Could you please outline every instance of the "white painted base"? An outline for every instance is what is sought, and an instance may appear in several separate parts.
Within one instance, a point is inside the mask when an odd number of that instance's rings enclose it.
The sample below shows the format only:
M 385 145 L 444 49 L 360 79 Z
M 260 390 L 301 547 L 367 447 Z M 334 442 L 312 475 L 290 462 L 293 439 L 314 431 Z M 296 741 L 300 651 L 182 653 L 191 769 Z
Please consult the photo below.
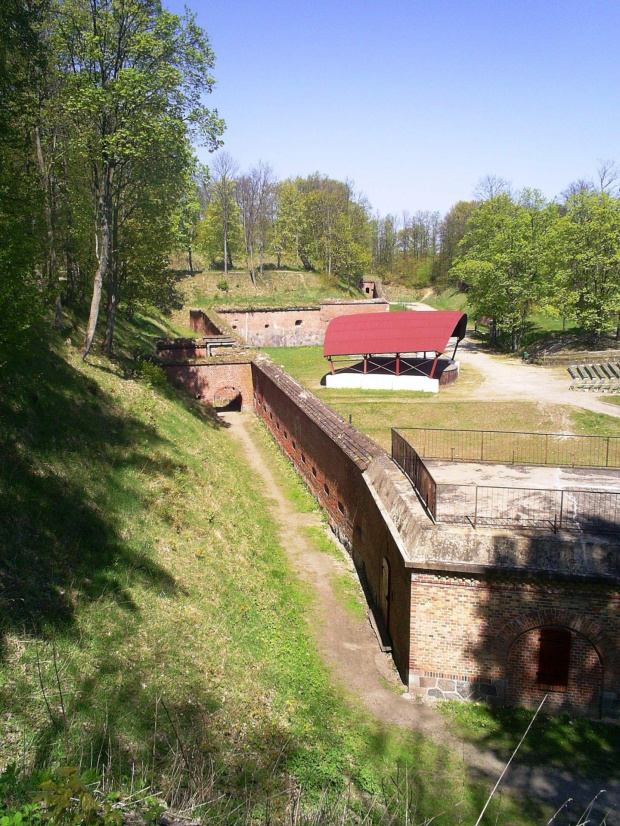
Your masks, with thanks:
M 328 373 L 325 378 L 325 386 L 329 388 L 346 388 L 376 390 L 404 390 L 437 393 L 439 389 L 439 380 L 430 378 L 426 376 L 397 376 L 393 374 L 366 374 L 355 372 L 339 372 L 335 374 Z

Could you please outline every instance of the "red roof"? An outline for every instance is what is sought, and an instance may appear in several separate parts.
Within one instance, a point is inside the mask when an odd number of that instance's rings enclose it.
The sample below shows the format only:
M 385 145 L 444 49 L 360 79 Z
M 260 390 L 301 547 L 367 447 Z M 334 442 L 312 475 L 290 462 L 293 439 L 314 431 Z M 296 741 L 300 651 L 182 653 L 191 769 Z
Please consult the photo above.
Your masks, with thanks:
M 324 356 L 405 353 L 425 351 L 443 353 L 451 337 L 456 337 L 459 341 L 465 336 L 467 321 L 467 314 L 455 311 L 400 311 L 385 313 L 373 313 L 339 316 L 332 320 L 327 327 L 324 344 Z

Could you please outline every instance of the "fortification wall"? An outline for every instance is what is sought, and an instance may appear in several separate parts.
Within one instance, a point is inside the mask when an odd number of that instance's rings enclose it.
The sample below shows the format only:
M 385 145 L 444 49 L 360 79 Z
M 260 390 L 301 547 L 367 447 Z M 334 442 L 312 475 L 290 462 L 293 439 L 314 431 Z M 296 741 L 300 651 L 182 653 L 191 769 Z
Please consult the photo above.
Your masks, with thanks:
M 197 398 L 212 405 L 218 392 L 225 388 L 238 390 L 241 396 L 241 410 L 251 410 L 253 396 L 251 362 L 249 357 L 244 360 L 238 361 L 229 361 L 182 363 L 162 363 L 161 365 L 170 381 L 182 385 Z
M 259 355 L 252 364 L 255 410 L 327 514 L 332 529 L 351 554 L 367 586 L 370 598 L 379 611 L 382 601 L 382 571 L 385 559 L 389 568 L 386 626 L 392 642 L 394 660 L 405 683 L 408 682 L 410 577 L 397 544 L 363 478 L 364 471 L 376 462 L 393 463 L 381 448 L 342 419 L 338 415 L 266 358 Z
M 620 595 L 615 585 L 548 580 L 527 582 L 515 577 L 455 576 L 413 572 L 411 583 L 411 628 L 415 630 L 410 651 L 410 691 L 416 694 L 448 699 L 484 699 L 492 703 L 505 704 L 538 705 L 546 692 L 548 710 L 576 710 L 615 716 L 619 714 L 620 676 L 618 641 L 620 634 Z M 570 630 L 570 668 L 567 686 L 538 685 L 538 675 L 541 628 L 564 628 Z
M 246 310 L 221 308 L 218 313 L 241 339 L 249 346 L 268 347 L 318 345 L 323 343 L 326 327 L 333 318 L 342 315 L 373 312 L 385 312 L 389 310 L 389 304 L 383 299 L 376 300 L 325 300 L 317 307 L 301 307 L 284 309 L 270 308 Z
M 228 330 L 223 329 L 223 325 L 219 325 L 219 319 L 212 314 L 208 314 L 202 310 L 191 309 L 189 314 L 190 316 L 190 328 L 197 334 L 203 336 L 214 336 L 228 334 Z

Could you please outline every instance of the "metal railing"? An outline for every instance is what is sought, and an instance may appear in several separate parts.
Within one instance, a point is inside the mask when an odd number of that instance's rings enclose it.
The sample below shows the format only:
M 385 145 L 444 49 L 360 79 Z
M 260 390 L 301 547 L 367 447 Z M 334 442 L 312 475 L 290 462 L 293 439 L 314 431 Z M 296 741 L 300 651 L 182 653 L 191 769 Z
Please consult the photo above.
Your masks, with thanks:
M 436 522 L 437 488 L 436 483 L 430 472 L 415 450 L 396 430 L 392 428 L 392 456 L 411 481 L 427 512 L 432 519 Z
M 577 436 L 565 434 L 549 434 L 522 432 L 443 429 L 436 428 L 399 428 L 398 432 L 406 432 L 407 439 L 414 447 L 420 457 L 456 461 L 488 462 L 492 463 L 610 468 L 620 468 L 620 437 L 606 436 Z
M 564 490 L 498 486 L 481 486 L 474 484 L 438 484 L 415 447 L 406 441 L 400 433 L 392 428 L 392 457 L 411 481 L 428 514 L 435 522 L 445 524 L 533 529 L 545 529 L 599 533 L 620 533 L 620 492 L 595 490 L 571 489 Z M 444 455 L 432 458 L 445 459 Z

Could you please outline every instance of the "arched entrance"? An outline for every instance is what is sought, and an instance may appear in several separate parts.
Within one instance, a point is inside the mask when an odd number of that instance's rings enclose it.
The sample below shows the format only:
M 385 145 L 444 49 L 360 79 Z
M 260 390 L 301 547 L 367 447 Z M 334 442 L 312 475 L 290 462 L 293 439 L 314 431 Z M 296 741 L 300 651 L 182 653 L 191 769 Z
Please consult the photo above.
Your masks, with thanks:
M 582 634 L 566 626 L 547 625 L 531 628 L 515 638 L 509 650 L 506 665 L 506 699 L 509 704 L 538 705 L 545 694 L 549 695 L 546 702 L 548 709 L 573 708 L 594 713 L 599 711 L 604 676 L 603 665 L 598 651 L 594 644 Z
M 218 388 L 214 394 L 213 405 L 218 412 L 241 411 L 242 407 L 242 397 L 241 392 L 237 387 L 227 385 Z

